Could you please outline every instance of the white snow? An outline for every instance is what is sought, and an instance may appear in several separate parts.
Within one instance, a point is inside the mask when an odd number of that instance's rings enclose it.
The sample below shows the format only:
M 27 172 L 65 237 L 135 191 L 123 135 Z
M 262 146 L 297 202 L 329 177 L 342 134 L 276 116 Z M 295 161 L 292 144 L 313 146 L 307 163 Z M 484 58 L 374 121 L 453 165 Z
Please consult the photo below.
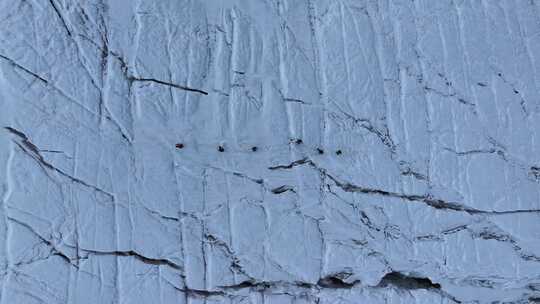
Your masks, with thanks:
M 1 303 L 535 303 L 540 301 L 540 1 L 379 0 L 162 0 L 158 1 L 82 0 L 21 1 L 5 0 L 0 2 L 0 178 L 2 182 L 0 228 Z

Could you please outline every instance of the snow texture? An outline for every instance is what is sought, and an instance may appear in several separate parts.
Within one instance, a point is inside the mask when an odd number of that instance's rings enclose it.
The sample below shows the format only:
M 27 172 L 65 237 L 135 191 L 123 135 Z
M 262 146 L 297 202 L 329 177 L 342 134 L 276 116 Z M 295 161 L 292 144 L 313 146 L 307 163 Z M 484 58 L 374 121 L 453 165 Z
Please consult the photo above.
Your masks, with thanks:
M 540 1 L 526 0 L 158 0 L 0 0 L 0 171 L 2 203 L 0 222 L 1 304 L 119 303 L 540 303 Z

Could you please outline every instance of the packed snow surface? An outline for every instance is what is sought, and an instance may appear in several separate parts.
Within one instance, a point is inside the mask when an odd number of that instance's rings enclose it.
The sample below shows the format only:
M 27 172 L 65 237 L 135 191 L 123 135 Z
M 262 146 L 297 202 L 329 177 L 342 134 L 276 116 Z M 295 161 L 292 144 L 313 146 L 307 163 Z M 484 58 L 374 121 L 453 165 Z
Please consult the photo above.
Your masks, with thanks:
M 540 1 L 530 0 L 174 0 L 0 0 L 0 172 L 1 188 L 0 229 L 1 304 L 106 303 L 289 303 L 540 303 Z

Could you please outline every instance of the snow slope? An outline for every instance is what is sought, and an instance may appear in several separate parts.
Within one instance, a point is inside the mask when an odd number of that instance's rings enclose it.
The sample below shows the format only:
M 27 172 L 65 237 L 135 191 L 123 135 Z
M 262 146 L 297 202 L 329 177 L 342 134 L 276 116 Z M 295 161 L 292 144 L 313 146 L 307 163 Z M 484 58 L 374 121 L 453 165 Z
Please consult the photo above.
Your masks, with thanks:
M 158 1 L 126 0 L 1 0 L 0 5 L 0 175 L 2 194 L 0 229 L 1 303 L 532 303 L 540 303 L 540 2 L 532 0 L 162 0 Z

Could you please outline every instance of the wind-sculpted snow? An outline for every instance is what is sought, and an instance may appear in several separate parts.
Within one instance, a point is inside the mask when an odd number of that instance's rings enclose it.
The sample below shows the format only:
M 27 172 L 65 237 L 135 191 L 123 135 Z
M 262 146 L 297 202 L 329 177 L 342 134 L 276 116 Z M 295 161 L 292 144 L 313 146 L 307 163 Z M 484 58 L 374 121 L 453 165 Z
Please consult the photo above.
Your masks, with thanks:
M 1 304 L 22 303 L 290 303 L 540 303 L 540 1 L 407 0 L 133 0 L 1 0 L 0 5 L 0 174 L 2 194 L 0 225 Z

